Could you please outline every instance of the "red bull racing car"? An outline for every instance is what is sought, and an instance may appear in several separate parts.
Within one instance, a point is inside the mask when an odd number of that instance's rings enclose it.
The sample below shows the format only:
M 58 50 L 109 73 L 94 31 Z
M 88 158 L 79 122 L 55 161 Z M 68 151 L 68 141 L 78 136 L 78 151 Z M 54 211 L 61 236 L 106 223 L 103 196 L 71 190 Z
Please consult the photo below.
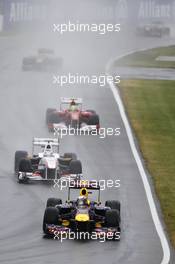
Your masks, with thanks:
M 84 234 L 88 235 L 91 234 L 96 235 L 97 239 L 98 239 L 102 233 L 107 239 L 120 240 L 120 202 L 115 200 L 110 200 L 106 201 L 105 206 L 101 205 L 100 198 L 100 186 L 98 182 L 88 181 L 74 181 L 73 184 L 70 184 L 68 190 L 68 199 L 64 205 L 61 199 L 55 198 L 48 198 L 43 220 L 43 231 L 45 235 L 49 235 L 58 238 L 64 234 L 65 236 L 69 233 L 78 234 Z M 80 196 L 75 200 L 70 200 L 70 189 L 80 189 Z M 98 197 L 97 201 L 89 200 L 88 195 L 94 191 L 98 190 Z M 75 236 L 82 239 L 81 235 L 81 237 Z

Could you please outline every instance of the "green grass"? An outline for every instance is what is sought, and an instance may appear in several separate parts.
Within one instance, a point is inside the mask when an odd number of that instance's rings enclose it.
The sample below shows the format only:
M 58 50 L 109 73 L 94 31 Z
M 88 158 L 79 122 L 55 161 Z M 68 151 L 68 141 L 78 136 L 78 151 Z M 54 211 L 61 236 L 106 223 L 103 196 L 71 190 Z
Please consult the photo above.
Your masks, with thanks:
M 140 52 L 136 52 L 131 55 L 126 56 L 122 58 L 116 62 L 116 66 L 120 66 L 139 67 L 147 67 L 166 68 L 175 68 L 175 60 L 174 62 L 164 61 L 156 61 L 155 59 L 159 56 L 175 56 L 175 46 L 170 46 L 165 48 L 163 47 Z
M 120 87 L 121 94 L 132 126 L 138 139 L 140 146 L 146 165 L 152 176 L 156 192 L 159 199 L 167 228 L 172 242 L 175 248 L 175 81 L 138 80 L 126 80 L 121 82 Z

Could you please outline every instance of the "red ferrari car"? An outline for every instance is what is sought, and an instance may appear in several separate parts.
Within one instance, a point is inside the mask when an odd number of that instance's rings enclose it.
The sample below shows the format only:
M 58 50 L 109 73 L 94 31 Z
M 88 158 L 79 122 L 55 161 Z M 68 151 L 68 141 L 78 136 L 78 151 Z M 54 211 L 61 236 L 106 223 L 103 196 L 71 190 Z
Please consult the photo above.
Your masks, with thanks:
M 48 108 L 46 112 L 46 123 L 48 127 L 49 131 L 53 131 L 55 129 L 67 129 L 68 127 L 82 130 L 87 131 L 97 130 L 98 131 L 100 127 L 100 122 L 99 117 L 94 110 L 82 110 L 82 99 L 80 98 L 61 98 L 60 110 L 52 109 L 53 108 Z

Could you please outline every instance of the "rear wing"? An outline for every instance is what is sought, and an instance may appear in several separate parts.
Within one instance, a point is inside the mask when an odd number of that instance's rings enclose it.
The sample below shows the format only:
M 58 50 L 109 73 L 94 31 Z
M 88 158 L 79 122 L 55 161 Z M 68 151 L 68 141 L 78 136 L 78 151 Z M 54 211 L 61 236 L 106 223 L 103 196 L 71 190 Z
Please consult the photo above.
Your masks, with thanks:
M 89 190 L 100 190 L 100 186 L 98 181 L 93 181 L 83 180 L 79 180 L 81 181 L 76 181 L 69 185 L 69 189 L 80 189 L 85 188 Z
M 83 102 L 82 98 L 73 98 L 69 97 L 69 98 L 62 97 L 61 99 L 61 103 L 64 104 L 69 104 L 73 101 L 77 104 L 82 104 Z
M 43 55 L 43 54 L 45 55 L 49 54 L 47 55 L 54 54 L 54 50 L 45 48 L 41 48 L 39 49 L 38 50 L 38 54 Z
M 34 136 L 33 141 L 33 145 L 32 150 L 34 153 L 34 147 L 37 146 L 45 147 L 46 146 L 49 144 L 52 146 L 54 146 L 58 147 L 59 150 L 60 141 L 58 136 L 58 138 L 35 138 Z
M 33 138 L 33 145 L 38 146 L 42 146 L 47 144 L 51 144 L 53 146 L 59 146 L 60 142 L 59 144 L 59 139 L 55 138 Z

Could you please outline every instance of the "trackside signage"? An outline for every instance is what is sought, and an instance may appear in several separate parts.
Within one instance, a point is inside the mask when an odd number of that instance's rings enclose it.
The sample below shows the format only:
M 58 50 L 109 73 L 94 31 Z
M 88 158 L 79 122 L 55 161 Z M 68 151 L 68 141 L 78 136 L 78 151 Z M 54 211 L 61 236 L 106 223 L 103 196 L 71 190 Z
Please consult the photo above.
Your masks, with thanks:
M 36 25 L 36 22 L 41 23 L 44 21 L 50 22 L 48 21 L 56 20 L 55 21 L 60 19 L 65 22 L 66 18 L 74 22 L 78 19 L 88 21 L 89 18 L 92 21 L 98 20 L 104 22 L 108 20 L 121 22 L 126 23 L 133 25 L 147 21 L 150 21 L 155 19 L 165 21 L 171 23 L 175 21 L 175 0 L 105 0 L 101 1 L 96 5 L 96 1 L 90 0 L 76 0 L 72 1 L 68 0 L 64 0 L 64 6 L 62 0 L 0 0 L 0 5 L 3 9 L 4 23 L 4 28 L 5 30 L 9 29 L 24 28 L 27 26 L 32 27 L 32 25 Z M 86 9 L 86 14 L 81 11 Z
M 43 21 L 47 18 L 47 8 L 46 1 L 44 0 L 38 0 L 40 1 L 34 0 L 23 1 L 19 0 L 5 0 L 3 3 L 4 24 L 4 29 L 11 29 L 22 28 L 29 25 L 32 25 L 32 22 Z

